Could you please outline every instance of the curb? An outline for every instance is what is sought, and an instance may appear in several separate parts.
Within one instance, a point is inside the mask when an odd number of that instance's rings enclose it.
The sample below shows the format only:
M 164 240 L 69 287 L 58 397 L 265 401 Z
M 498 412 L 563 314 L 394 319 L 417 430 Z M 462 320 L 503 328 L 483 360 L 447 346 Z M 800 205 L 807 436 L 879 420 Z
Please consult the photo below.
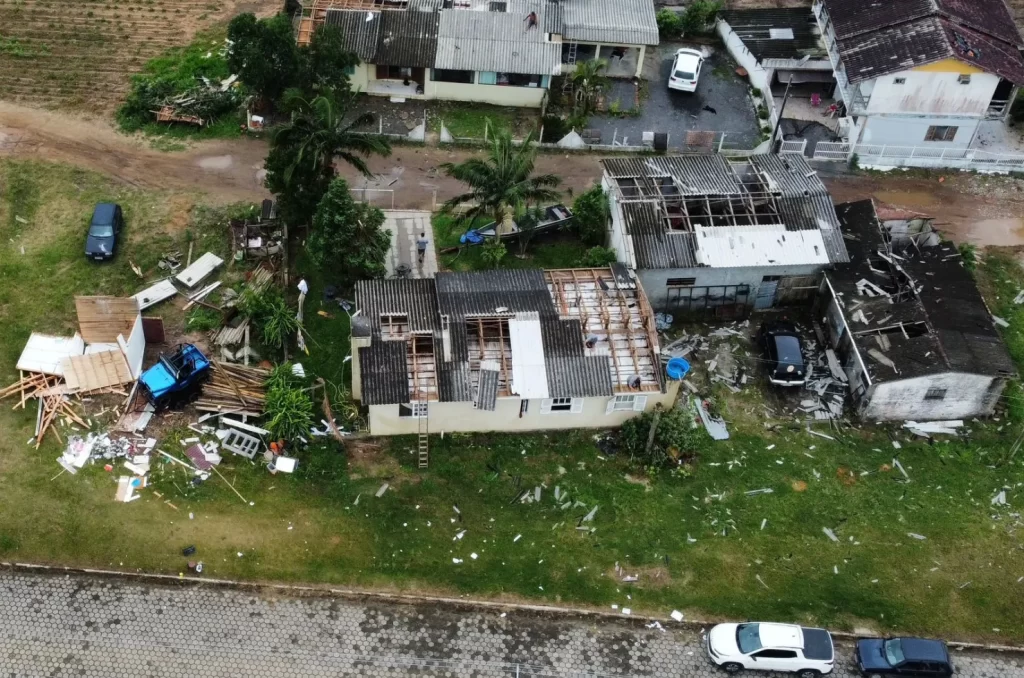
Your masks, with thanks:
M 625 615 L 588 609 L 548 605 L 504 602 L 412 594 L 393 593 L 370 590 L 242 581 L 203 577 L 131 572 L 115 570 L 60 566 L 0 561 L 0 570 L 45 575 L 85 575 L 108 579 L 121 579 L 163 585 L 211 586 L 246 591 L 264 592 L 271 591 L 294 595 L 298 594 L 359 600 L 369 599 L 398 604 L 432 603 L 466 608 L 530 612 L 554 616 L 579 617 L 630 624 L 658 622 L 666 624 L 666 630 L 682 628 L 698 632 L 718 622 L 698 619 L 687 619 L 682 622 L 648 615 Z M 1024 655 L 1024 646 L 989 644 L 950 640 L 946 640 L 947 645 L 954 650 L 981 651 Z M 845 631 L 829 631 L 834 638 L 849 641 L 855 641 L 865 636 Z

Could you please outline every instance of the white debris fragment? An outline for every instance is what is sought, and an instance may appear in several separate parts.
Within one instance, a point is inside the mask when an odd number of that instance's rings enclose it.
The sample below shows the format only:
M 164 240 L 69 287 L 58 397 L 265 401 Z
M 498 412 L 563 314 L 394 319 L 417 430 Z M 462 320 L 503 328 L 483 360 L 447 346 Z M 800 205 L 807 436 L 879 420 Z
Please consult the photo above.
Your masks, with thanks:
M 1006 490 L 1002 490 L 993 497 L 991 501 L 991 505 L 1003 506 L 1007 505 L 1006 494 Z
M 522 536 L 521 534 L 517 534 L 515 538 L 513 540 L 514 543 L 520 540 Z
M 452 560 L 453 564 L 459 564 L 463 563 L 463 560 L 458 558 L 453 558 Z
M 385 482 L 379 489 L 376 493 L 375 495 L 378 499 L 379 498 L 386 492 L 389 486 L 389 484 Z
M 673 610 L 670 616 L 673 620 L 677 622 L 682 622 L 684 619 L 684 614 L 677 610 Z
M 907 535 L 912 538 L 919 540 L 923 540 L 922 541 L 927 539 L 928 538 L 923 535 L 920 534 L 909 532 L 908 531 Z
M 761 521 L 760 530 L 764 530 L 765 527 L 769 519 L 765 518 Z
M 839 542 L 838 538 L 832 530 L 826 527 L 823 527 L 822 530 L 829 539 L 834 542 Z

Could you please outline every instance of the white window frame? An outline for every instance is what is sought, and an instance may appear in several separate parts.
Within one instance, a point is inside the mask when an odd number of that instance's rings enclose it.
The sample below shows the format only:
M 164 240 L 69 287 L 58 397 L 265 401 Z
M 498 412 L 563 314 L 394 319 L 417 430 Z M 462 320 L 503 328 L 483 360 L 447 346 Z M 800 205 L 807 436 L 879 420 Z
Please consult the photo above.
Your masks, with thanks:
M 413 402 L 409 403 L 404 403 L 399 405 L 399 416 L 405 418 L 411 418 L 415 419 L 428 417 L 429 411 L 427 402 Z M 412 413 L 407 417 L 403 417 L 401 410 L 402 407 L 409 407 Z
M 540 414 L 578 414 L 582 412 L 584 400 L 583 398 L 551 398 L 542 400 Z M 570 407 L 567 409 L 552 409 L 556 406 L 561 408 L 566 405 Z
M 641 412 L 645 410 L 647 401 L 647 395 L 625 394 L 623 395 L 615 395 L 610 398 L 606 407 L 606 414 L 611 414 L 614 412 Z

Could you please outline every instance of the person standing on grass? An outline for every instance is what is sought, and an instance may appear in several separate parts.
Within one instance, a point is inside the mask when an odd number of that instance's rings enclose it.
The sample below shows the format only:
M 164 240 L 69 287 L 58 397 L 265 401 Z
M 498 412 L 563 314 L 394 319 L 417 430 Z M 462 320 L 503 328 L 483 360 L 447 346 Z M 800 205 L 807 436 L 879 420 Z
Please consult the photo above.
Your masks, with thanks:
M 425 233 L 421 233 L 418 240 L 416 242 L 418 257 L 418 261 L 421 265 L 424 261 L 426 252 L 429 241 L 425 237 Z

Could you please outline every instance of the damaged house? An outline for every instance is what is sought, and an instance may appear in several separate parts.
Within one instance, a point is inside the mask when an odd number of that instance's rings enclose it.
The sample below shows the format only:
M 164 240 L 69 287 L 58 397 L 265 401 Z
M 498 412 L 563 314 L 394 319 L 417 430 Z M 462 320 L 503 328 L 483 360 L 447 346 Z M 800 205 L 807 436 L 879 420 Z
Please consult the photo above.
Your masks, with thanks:
M 877 218 L 873 203 L 867 200 L 839 205 L 835 208 L 848 242 L 851 263 L 825 275 L 815 306 L 816 314 L 849 379 L 851 397 L 862 417 L 869 420 L 950 420 L 991 414 L 1008 379 L 1016 376 L 1015 367 L 972 276 L 964 266 L 956 246 L 927 229 L 907 228 L 908 219 L 895 220 L 892 230 Z
M 653 313 L 639 284 L 622 265 L 599 269 L 541 270 L 502 270 L 468 273 L 441 272 L 434 279 L 393 279 L 360 281 L 356 288 L 357 311 L 352 323 L 353 396 L 368 408 L 369 431 L 374 435 L 415 434 L 460 431 L 515 431 L 617 426 L 635 414 L 674 403 L 679 382 L 667 382 L 661 367 Z
M 669 157 L 630 157 L 603 160 L 603 185 L 610 203 L 609 245 L 616 251 L 618 260 L 636 271 L 654 308 L 671 312 L 712 311 L 722 314 L 743 314 L 751 308 L 766 309 L 779 304 L 812 299 L 817 289 L 821 271 L 848 258 L 830 195 L 815 172 L 799 154 L 756 155 L 740 160 L 713 154 Z

